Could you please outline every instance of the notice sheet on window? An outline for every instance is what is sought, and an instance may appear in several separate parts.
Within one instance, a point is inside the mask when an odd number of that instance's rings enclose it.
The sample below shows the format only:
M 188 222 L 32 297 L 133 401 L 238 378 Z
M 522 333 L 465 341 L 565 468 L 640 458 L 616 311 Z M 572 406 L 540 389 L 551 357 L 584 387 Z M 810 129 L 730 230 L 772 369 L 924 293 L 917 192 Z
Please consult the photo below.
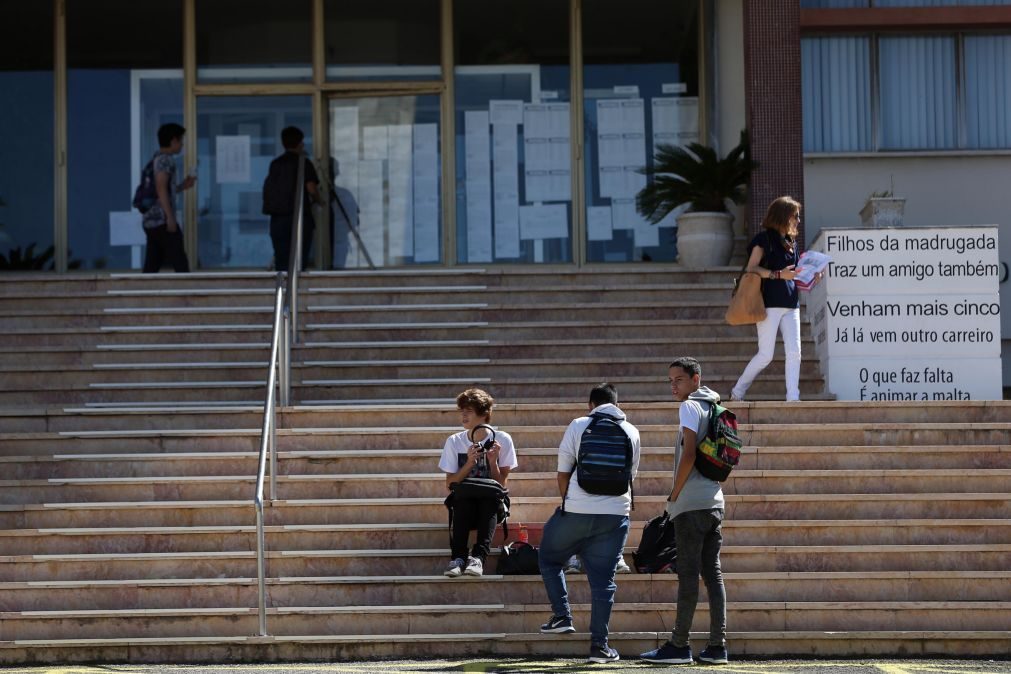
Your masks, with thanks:
M 465 142 L 465 150 L 467 249 L 467 262 L 492 262 L 492 210 L 491 159 L 488 111 L 466 111 L 464 120 Z
M 638 98 L 625 99 L 601 99 L 596 101 L 597 113 L 598 172 L 600 197 L 622 198 L 633 196 L 646 185 L 646 178 L 640 172 L 646 164 L 644 99 Z
M 570 108 L 568 103 L 551 103 L 547 104 L 525 104 L 523 112 L 524 138 L 525 202 L 571 201 Z
M 439 230 L 439 183 L 438 126 L 434 124 L 415 124 L 413 130 L 413 177 L 414 263 L 432 262 L 438 262 L 440 249 Z
M 665 144 L 680 146 L 699 141 L 699 106 L 697 97 L 657 97 L 652 100 L 653 146 L 654 156 L 658 145 Z
M 593 241 L 609 241 L 613 239 L 612 216 L 612 211 L 611 207 L 605 206 L 592 206 L 587 208 L 587 226 L 588 240 Z
M 378 160 L 364 160 L 359 163 L 359 205 L 360 209 L 359 232 L 364 246 L 377 266 L 384 266 L 384 252 L 385 207 L 383 183 L 384 179 L 383 162 Z
M 389 238 L 388 247 L 391 258 L 411 258 L 414 253 L 413 208 L 413 159 L 412 125 L 392 125 L 387 128 L 389 158 L 388 167 L 388 195 L 389 211 L 388 216 Z
M 522 240 L 534 240 L 564 238 L 568 237 L 568 212 L 566 204 L 546 204 L 542 205 L 523 206 L 520 209 L 520 231 Z
M 228 136 L 216 136 L 216 180 L 218 184 L 248 184 L 251 179 L 250 171 L 251 159 L 251 138 L 247 135 L 232 135 Z
M 494 201 L 494 246 L 495 258 L 517 258 L 520 254 L 519 221 L 518 128 L 517 124 L 510 122 L 493 124 L 492 138 Z

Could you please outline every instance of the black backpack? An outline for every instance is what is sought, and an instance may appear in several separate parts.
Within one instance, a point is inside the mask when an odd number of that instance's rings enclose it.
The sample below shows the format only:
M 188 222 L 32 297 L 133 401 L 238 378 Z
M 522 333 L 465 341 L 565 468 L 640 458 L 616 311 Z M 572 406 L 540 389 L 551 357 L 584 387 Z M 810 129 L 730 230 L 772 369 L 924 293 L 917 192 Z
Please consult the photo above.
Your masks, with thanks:
M 673 572 L 676 561 L 676 545 L 674 523 L 666 511 L 662 514 L 648 521 L 644 528 L 638 549 L 633 553 L 633 563 L 638 573 L 658 573 Z
M 142 171 L 139 184 L 136 188 L 132 203 L 133 207 L 143 214 L 149 211 L 158 200 L 154 169 L 154 157 L 145 166 Z
M 268 173 L 264 181 L 262 192 L 263 202 L 262 213 L 266 215 L 275 215 L 279 216 L 290 215 L 294 212 L 295 186 L 297 179 L 297 162 L 289 160 L 285 154 L 271 162 Z
M 619 419 L 602 413 L 591 414 L 591 422 L 584 431 L 581 437 L 574 473 L 579 486 L 588 494 L 618 496 L 623 495 L 631 488 L 632 478 L 633 450 L 632 441 L 622 427 Z
M 540 575 L 538 549 L 528 543 L 515 541 L 510 543 L 502 548 L 502 553 L 498 560 L 497 573 L 504 575 Z

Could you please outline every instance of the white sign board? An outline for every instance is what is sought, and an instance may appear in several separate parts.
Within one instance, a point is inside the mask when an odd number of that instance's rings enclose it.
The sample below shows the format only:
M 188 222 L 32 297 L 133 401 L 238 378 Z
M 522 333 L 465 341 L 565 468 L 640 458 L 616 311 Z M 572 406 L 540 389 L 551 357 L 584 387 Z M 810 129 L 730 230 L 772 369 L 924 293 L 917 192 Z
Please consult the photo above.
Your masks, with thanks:
M 808 306 L 817 352 L 828 381 L 828 390 L 842 400 L 982 400 L 1002 398 L 1000 305 L 998 287 L 1001 271 L 998 259 L 997 227 L 957 227 L 949 228 L 822 229 L 811 248 L 829 255 L 833 259 L 823 282 L 810 291 Z

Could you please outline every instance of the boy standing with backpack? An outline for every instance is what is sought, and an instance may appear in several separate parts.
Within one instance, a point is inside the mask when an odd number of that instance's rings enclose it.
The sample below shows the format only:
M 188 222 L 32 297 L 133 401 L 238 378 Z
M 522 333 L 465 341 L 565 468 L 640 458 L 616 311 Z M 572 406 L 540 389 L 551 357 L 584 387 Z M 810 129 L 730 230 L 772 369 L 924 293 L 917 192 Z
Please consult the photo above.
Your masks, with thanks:
M 619 653 L 608 645 L 608 625 L 616 589 L 615 574 L 628 534 L 633 480 L 636 474 L 640 455 L 640 434 L 617 406 L 617 394 L 613 384 L 603 383 L 591 389 L 589 401 L 590 415 L 574 419 L 567 428 L 559 449 L 557 477 L 562 503 L 545 525 L 539 555 L 539 566 L 554 616 L 540 628 L 542 633 L 574 633 L 575 629 L 567 596 L 564 568 L 571 556 L 578 554 L 582 559 L 591 591 L 590 650 L 589 661 L 597 664 L 619 660 Z
M 693 664 L 693 659 L 689 639 L 689 633 L 697 605 L 700 573 L 706 585 L 710 609 L 710 632 L 707 648 L 697 656 L 700 661 L 712 664 L 724 664 L 728 662 L 726 643 L 726 599 L 720 563 L 721 527 L 724 515 L 724 498 L 719 482 L 703 476 L 696 467 L 697 445 L 706 436 L 712 411 L 720 401 L 720 395 L 701 384 L 701 367 L 697 358 L 683 357 L 673 361 L 668 369 L 673 398 L 681 403 L 679 409 L 679 425 L 675 447 L 675 463 L 674 484 L 666 506 L 667 513 L 673 518 L 677 551 L 678 595 L 676 619 L 671 639 L 660 648 L 640 655 L 644 661 L 663 664 Z
M 142 171 L 141 182 L 135 192 L 133 204 L 142 214 L 142 222 L 147 241 L 143 273 L 158 273 L 164 262 L 168 262 L 176 272 L 184 273 L 190 270 L 184 246 L 183 234 L 177 218 L 175 199 L 177 193 L 191 188 L 195 184 L 196 178 L 188 175 L 182 182 L 177 182 L 177 169 L 173 156 L 181 153 L 185 128 L 175 122 L 161 125 L 157 132 L 159 149 Z
M 278 271 L 288 271 L 292 231 L 296 217 L 295 204 L 298 166 L 305 152 L 304 134 L 298 127 L 290 126 L 282 130 L 281 139 L 285 152 L 271 162 L 263 187 L 263 213 L 270 216 L 270 235 L 274 252 L 274 268 Z M 313 164 L 306 156 L 303 179 L 303 188 L 305 192 L 303 200 L 302 239 L 302 268 L 308 268 L 315 225 L 311 205 L 319 201 L 319 179 Z

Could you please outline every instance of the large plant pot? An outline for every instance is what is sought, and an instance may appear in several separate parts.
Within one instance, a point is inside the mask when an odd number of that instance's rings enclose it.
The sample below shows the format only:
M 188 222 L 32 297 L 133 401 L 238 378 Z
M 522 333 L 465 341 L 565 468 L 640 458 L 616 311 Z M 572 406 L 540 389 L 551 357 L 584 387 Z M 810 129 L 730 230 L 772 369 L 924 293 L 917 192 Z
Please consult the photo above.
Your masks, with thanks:
M 733 218 L 728 212 L 688 212 L 677 217 L 677 236 L 678 262 L 683 266 L 690 268 L 701 268 L 727 265 L 731 258 L 734 243 Z

